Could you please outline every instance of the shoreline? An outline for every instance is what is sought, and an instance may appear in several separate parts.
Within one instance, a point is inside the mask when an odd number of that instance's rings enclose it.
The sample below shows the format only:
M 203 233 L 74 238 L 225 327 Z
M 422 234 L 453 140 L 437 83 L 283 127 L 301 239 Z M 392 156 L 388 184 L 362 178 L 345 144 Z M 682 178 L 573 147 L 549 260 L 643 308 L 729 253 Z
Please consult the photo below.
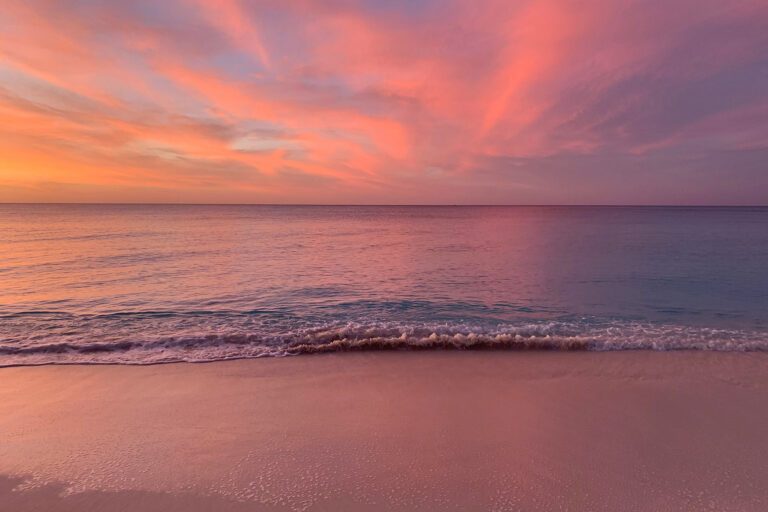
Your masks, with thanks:
M 194 510 L 618 510 L 764 510 L 768 505 L 768 439 L 768 354 L 694 351 L 654 352 L 388 351 L 220 361 L 206 364 L 102 365 L 53 365 L 0 368 L 0 503 L 14 504 L 13 510 Z
M 734 354 L 768 354 L 768 348 L 761 346 L 743 346 L 734 348 L 674 347 L 655 348 L 641 347 L 615 348 L 598 348 L 590 347 L 588 342 L 567 340 L 563 342 L 552 343 L 547 340 L 543 343 L 525 341 L 480 343 L 461 345 L 452 343 L 433 345 L 425 344 L 421 345 L 402 342 L 398 337 L 393 344 L 390 340 L 382 344 L 378 342 L 337 340 L 329 344 L 316 346 L 304 345 L 289 347 L 283 352 L 253 355 L 249 354 L 226 356 L 209 359 L 137 360 L 71 360 L 62 359 L 53 361 L 0 363 L 0 369 L 14 368 L 58 366 L 114 366 L 143 367 L 182 364 L 204 364 L 250 360 L 327 356 L 332 355 L 392 353 L 404 354 L 413 353 L 539 353 L 588 353 L 601 354 L 642 353 L 711 353 Z

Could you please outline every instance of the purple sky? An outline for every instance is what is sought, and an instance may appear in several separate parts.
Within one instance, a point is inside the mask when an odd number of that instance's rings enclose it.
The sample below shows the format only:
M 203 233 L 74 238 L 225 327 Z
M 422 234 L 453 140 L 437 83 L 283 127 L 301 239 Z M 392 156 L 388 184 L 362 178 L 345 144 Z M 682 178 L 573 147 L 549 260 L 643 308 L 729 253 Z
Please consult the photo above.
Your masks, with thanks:
M 93 1 L 3 0 L 0 13 L 0 201 L 501 204 L 768 204 L 768 1 L 683 0 L 661 1 L 588 0 L 584 1 L 337 1 L 246 0 Z

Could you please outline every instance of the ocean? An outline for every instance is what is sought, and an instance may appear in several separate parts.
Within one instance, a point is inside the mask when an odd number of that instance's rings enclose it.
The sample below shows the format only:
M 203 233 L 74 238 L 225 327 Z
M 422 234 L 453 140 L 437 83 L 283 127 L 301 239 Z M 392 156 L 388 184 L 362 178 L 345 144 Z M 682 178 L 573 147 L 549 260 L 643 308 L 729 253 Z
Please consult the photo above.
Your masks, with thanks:
M 147 364 L 186 361 L 195 362 L 353 350 L 681 350 L 768 351 L 768 207 L 632 207 L 133 205 L 0 204 L 0 366 L 50 364 Z

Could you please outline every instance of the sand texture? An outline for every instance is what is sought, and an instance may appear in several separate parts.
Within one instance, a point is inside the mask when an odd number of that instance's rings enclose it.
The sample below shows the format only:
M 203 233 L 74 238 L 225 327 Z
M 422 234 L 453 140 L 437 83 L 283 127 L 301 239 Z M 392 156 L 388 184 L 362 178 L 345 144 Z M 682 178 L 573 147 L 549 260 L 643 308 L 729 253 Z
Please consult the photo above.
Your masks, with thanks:
M 0 512 L 117 510 L 264 511 L 404 511 L 408 510 L 519 511 L 768 511 L 768 354 L 683 352 L 563 353 L 470 352 L 340 354 L 159 366 L 55 366 L 0 369 Z

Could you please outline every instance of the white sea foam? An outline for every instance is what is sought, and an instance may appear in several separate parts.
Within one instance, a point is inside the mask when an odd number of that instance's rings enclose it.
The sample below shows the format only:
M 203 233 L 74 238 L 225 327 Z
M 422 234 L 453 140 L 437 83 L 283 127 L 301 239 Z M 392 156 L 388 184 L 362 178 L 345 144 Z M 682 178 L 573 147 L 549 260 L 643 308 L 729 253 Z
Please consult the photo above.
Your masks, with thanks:
M 181 336 L 141 336 L 109 342 L 91 342 L 80 340 L 57 341 L 48 339 L 43 344 L 29 340 L 20 343 L 0 342 L 0 366 L 55 364 L 151 364 L 178 362 L 205 362 L 243 358 L 276 357 L 293 355 L 361 351 L 488 350 L 544 350 L 567 351 L 677 350 L 748 351 L 768 351 L 768 333 L 763 332 L 648 324 L 616 321 L 597 325 L 587 322 L 551 322 L 505 325 L 483 331 L 463 324 L 404 325 L 350 324 L 299 329 L 282 333 L 233 332 L 188 334 Z

